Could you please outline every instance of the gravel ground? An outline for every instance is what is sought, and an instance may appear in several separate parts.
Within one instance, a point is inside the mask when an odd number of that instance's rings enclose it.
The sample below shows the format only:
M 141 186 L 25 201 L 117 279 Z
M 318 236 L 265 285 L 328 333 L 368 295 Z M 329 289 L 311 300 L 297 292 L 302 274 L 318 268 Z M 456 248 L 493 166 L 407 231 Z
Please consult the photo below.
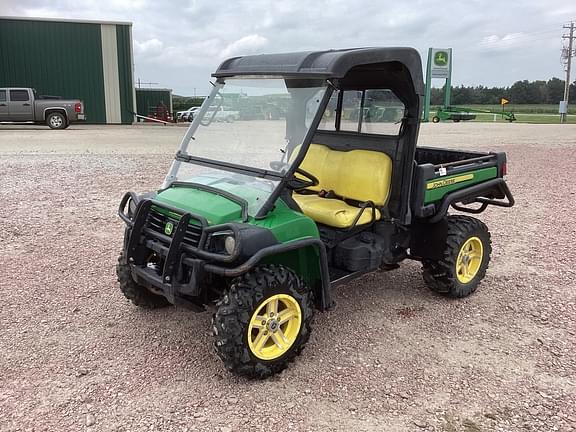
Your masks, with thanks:
M 422 144 L 508 151 L 509 183 L 518 203 L 513 209 L 490 208 L 481 217 L 491 228 L 494 252 L 488 275 L 478 292 L 467 300 L 449 301 L 432 294 L 424 286 L 417 263 L 406 262 L 396 271 L 368 275 L 335 290 L 336 310 L 316 315 L 312 338 L 302 356 L 285 372 L 267 381 L 250 381 L 229 375 L 211 350 L 210 314 L 171 308 L 147 313 L 125 301 L 117 286 L 114 267 L 124 228 L 114 212 L 124 190 L 148 191 L 159 185 L 184 129 L 175 127 L 110 127 L 74 126 L 63 132 L 40 127 L 0 126 L 0 266 L 3 272 L 0 281 L 0 431 L 337 431 L 576 431 L 576 299 L 573 213 L 575 208 L 576 126 L 508 124 L 427 124 L 422 127 Z

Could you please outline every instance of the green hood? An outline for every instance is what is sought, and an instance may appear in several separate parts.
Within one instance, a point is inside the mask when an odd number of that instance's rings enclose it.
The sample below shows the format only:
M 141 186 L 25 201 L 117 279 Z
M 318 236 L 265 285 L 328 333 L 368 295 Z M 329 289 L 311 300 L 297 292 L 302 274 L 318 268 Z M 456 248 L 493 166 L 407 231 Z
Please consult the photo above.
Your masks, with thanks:
M 241 221 L 242 209 L 239 204 L 223 196 L 207 191 L 202 190 L 191 185 L 176 184 L 158 193 L 156 199 L 171 206 L 205 217 L 211 225 L 235 221 Z M 247 184 L 235 184 L 219 181 L 217 185 L 218 189 L 229 193 L 245 200 L 248 204 L 249 213 L 253 214 L 252 208 L 259 207 L 270 196 L 267 192 Z M 211 183 L 218 179 L 208 177 L 200 176 L 193 179 L 194 183 L 202 184 L 214 187 Z
M 194 214 L 205 217 L 210 225 L 216 225 L 231 222 L 241 222 L 242 211 L 240 205 L 223 196 L 189 186 L 176 184 L 158 193 L 155 199 L 170 206 L 187 211 Z M 281 199 L 275 203 L 274 209 L 263 219 L 256 219 L 249 217 L 248 223 L 271 230 L 277 239 L 281 242 L 292 241 L 301 238 L 311 237 L 318 238 L 318 230 L 314 221 L 301 213 L 293 210 L 286 205 Z M 256 211 L 268 197 L 269 193 L 246 183 L 242 184 L 235 184 L 218 181 L 218 188 L 230 193 L 247 201 L 250 215 L 254 215 Z M 214 178 L 200 176 L 190 180 L 202 184 L 214 186 Z

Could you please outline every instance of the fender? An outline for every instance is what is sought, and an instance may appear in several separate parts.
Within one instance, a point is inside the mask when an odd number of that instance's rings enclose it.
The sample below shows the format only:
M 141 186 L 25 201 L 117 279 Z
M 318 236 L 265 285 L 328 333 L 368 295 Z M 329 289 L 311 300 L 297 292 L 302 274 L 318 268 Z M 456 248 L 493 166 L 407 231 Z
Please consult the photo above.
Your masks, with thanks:
M 46 120 L 46 115 L 47 111 L 58 111 L 63 113 L 67 120 L 68 120 L 68 114 L 65 108 L 59 107 L 49 107 L 44 109 L 43 116 L 42 120 Z
M 286 252 L 302 249 L 312 246 L 316 248 L 319 253 L 320 264 L 321 284 L 320 288 L 316 294 L 318 295 L 317 304 L 319 309 L 323 311 L 327 310 L 333 307 L 330 291 L 330 280 L 326 249 L 324 244 L 320 239 L 312 238 L 308 238 L 292 242 L 274 245 L 261 249 L 250 258 L 242 264 L 236 267 L 230 268 L 223 267 L 216 264 L 206 263 L 203 269 L 208 272 L 227 277 L 236 277 L 246 273 L 256 266 L 265 258 L 280 254 Z

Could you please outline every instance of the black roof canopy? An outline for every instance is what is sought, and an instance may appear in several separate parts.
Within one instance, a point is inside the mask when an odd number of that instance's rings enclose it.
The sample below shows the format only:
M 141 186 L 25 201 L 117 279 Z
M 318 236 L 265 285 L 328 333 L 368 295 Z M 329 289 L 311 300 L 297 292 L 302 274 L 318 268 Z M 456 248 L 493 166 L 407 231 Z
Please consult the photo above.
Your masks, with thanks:
M 335 50 L 255 55 L 230 58 L 222 63 L 213 75 L 216 78 L 240 75 L 279 75 L 293 77 L 311 77 L 330 79 L 340 79 L 345 78 L 348 72 L 355 67 L 368 67 L 385 64 L 401 64 L 408 74 L 416 94 L 422 95 L 424 89 L 421 60 L 418 51 L 412 48 L 398 47 L 394 48 L 359 48 Z

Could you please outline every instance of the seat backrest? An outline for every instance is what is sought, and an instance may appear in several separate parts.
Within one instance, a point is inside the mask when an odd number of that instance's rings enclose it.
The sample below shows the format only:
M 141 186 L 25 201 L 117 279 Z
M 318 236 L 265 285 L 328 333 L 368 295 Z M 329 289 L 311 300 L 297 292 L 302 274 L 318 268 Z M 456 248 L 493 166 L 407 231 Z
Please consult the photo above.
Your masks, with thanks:
M 392 169 L 392 159 L 386 154 L 381 152 L 365 150 L 338 151 L 321 144 L 311 144 L 305 157 L 300 167 L 318 178 L 320 185 L 308 188 L 317 192 L 321 190 L 332 191 L 345 198 L 362 202 L 370 201 L 379 206 L 384 205 L 389 198 Z

